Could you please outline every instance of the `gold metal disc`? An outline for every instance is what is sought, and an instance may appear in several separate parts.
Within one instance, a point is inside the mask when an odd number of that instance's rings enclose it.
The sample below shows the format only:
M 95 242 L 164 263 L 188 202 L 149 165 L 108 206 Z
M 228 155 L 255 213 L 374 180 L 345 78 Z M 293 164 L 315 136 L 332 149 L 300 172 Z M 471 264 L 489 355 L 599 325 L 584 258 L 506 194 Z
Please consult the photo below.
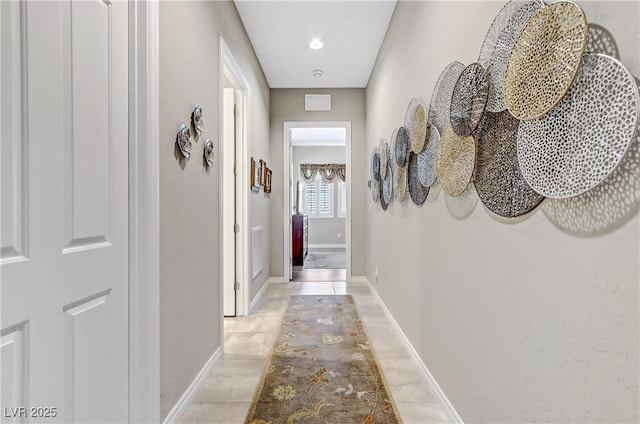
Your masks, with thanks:
M 456 196 L 461 194 L 466 188 L 470 181 L 474 171 L 476 152 L 475 139 L 471 136 L 460 137 L 454 132 L 450 123 L 444 129 L 440 139 L 436 166 L 437 177 L 444 191 L 451 196 Z
M 587 21 L 583 10 L 576 4 L 566 1 L 561 1 L 545 6 L 531 18 L 519 36 L 509 56 L 504 79 L 504 94 L 506 105 L 512 115 L 521 120 L 531 120 L 540 117 L 555 107 L 569 89 L 580 67 L 587 40 Z

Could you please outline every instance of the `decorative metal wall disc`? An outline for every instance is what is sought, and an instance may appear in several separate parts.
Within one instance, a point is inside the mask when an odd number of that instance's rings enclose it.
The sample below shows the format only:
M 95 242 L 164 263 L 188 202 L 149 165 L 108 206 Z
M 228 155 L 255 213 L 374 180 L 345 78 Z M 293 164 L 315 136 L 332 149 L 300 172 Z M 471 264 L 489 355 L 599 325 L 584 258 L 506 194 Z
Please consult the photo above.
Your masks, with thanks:
M 379 181 L 374 179 L 375 180 L 371 180 L 371 189 L 372 199 L 374 203 L 377 203 L 380 195 L 380 185 Z
M 460 136 L 466 136 L 471 135 L 480 120 L 485 109 L 489 89 L 488 86 L 488 76 L 483 66 L 478 63 L 473 63 L 466 67 L 456 82 L 452 96 L 450 110 L 450 119 L 454 132 Z
M 389 149 L 387 143 L 382 139 L 381 139 L 378 147 L 378 151 L 380 163 L 380 181 L 384 180 L 386 177 L 387 165 L 389 162 Z
M 395 199 L 399 202 L 403 202 L 406 196 L 407 184 L 407 167 L 399 166 L 395 163 L 393 163 L 394 183 L 394 191 Z
M 408 153 L 409 137 L 408 133 L 404 127 L 400 127 L 398 131 L 395 146 L 395 157 L 397 165 L 403 167 L 406 165 L 407 155 Z
M 474 134 L 477 145 L 477 159 L 474 177 L 475 188 L 483 204 L 491 211 L 499 216 L 512 218 L 523 215 L 531 211 L 541 203 L 544 197 L 536 192 L 528 185 L 523 176 L 518 165 L 516 143 L 518 129 L 520 122 L 507 111 L 496 113 L 486 112 L 476 130 Z
M 520 8 L 515 11 L 497 38 L 495 47 L 491 56 L 488 61 L 487 70 L 489 77 L 489 95 L 487 103 L 487 110 L 494 112 L 499 112 L 507 108 L 504 98 L 504 76 L 510 54 L 513 46 L 532 16 L 536 14 L 545 4 L 540 0 L 534 0 L 520 3 Z
M 429 132 L 427 145 L 424 151 L 418 154 L 418 176 L 420 183 L 426 187 L 430 187 L 435 182 L 437 177 L 436 168 L 436 162 L 438 149 L 440 140 L 440 136 L 438 130 L 434 127 L 432 127 Z
M 636 138 L 631 144 L 627 153 L 619 165 L 601 184 L 582 194 L 571 198 L 563 199 L 550 199 L 544 202 L 542 209 L 547 218 L 555 225 L 567 232 L 578 235 L 592 235 L 615 228 L 619 228 L 625 223 L 632 219 L 637 218 L 640 207 L 640 121 L 636 133 Z
M 474 140 L 472 136 L 461 137 L 455 134 L 450 124 L 445 127 L 440 140 L 436 165 L 437 175 L 439 181 L 444 191 L 451 196 L 456 196 L 461 194 L 465 190 L 471 179 L 474 169 L 476 148 Z
M 616 59 L 601 54 L 586 54 L 579 72 L 570 89 L 560 103 L 547 114 L 535 120 L 521 123 L 517 137 L 518 160 L 524 177 L 534 190 L 548 197 L 565 198 L 578 195 L 594 187 L 605 179 L 621 161 L 633 139 L 640 112 L 640 97 L 633 75 Z
M 429 191 L 429 187 L 426 187 L 420 183 L 418 176 L 418 164 L 417 155 L 411 152 L 409 154 L 407 170 L 407 182 L 410 196 L 413 202 L 417 205 L 422 205 L 428 196 Z
M 436 127 L 441 135 L 444 128 L 448 123 L 450 118 L 450 106 L 454 87 L 460 75 L 465 68 L 465 64 L 455 61 L 446 66 L 440 75 L 435 85 L 430 102 L 428 117 L 429 125 Z
M 388 207 L 393 195 L 393 172 L 389 163 L 387 165 L 387 169 L 385 173 L 385 178 L 381 181 L 380 186 L 380 202 L 383 210 L 386 210 Z
M 485 38 L 481 48 L 478 60 L 479 63 L 486 67 L 495 49 L 499 36 L 507 26 L 509 21 L 515 12 L 526 3 L 526 1 L 520 0 L 511 0 L 501 9 L 494 19 Z
M 392 170 L 393 168 L 393 164 L 397 163 L 396 162 L 395 155 L 395 148 L 397 136 L 399 129 L 400 128 L 395 128 L 392 133 L 392 135 L 389 141 L 389 161 L 392 165 Z
M 409 137 L 411 149 L 414 153 L 418 153 L 422 151 L 424 147 L 428 130 L 427 121 L 427 111 L 424 105 L 418 100 L 414 98 L 410 103 L 406 111 L 404 127 L 407 131 Z
M 371 162 L 371 177 L 372 181 L 379 181 L 380 179 L 380 160 L 377 147 L 374 147 L 372 151 Z
M 504 78 L 504 94 L 507 107 L 514 116 L 523 120 L 536 119 L 551 110 L 567 92 L 580 66 L 587 39 L 587 25 L 585 13 L 578 5 L 564 0 L 545 6 L 530 19 L 514 45 L 509 56 Z
M 454 197 L 450 196 L 445 193 L 444 198 L 446 207 L 452 217 L 458 220 L 462 220 L 468 217 L 475 209 L 479 201 L 478 195 L 475 190 L 474 185 L 470 183 L 460 195 Z
M 587 45 L 584 52 L 605 54 L 620 60 L 619 52 L 616 41 L 610 32 L 600 25 L 589 23 L 588 26 L 588 30 Z

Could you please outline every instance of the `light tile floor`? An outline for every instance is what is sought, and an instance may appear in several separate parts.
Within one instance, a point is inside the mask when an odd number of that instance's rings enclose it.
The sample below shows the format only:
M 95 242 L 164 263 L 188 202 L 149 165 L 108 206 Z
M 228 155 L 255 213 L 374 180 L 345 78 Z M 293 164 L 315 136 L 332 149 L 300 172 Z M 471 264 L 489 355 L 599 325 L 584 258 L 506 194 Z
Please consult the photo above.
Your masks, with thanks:
M 349 283 L 339 282 L 293 282 L 285 284 L 274 283 L 269 285 L 248 317 L 224 318 L 224 355 L 217 363 L 191 404 L 180 419 L 180 423 L 243 424 L 279 330 L 290 294 L 352 294 L 392 397 L 396 404 L 400 416 L 405 424 L 416 424 L 456 422 L 439 399 L 434 388 L 422 370 L 419 364 L 405 347 L 400 336 L 373 294 L 369 285 L 365 283 Z

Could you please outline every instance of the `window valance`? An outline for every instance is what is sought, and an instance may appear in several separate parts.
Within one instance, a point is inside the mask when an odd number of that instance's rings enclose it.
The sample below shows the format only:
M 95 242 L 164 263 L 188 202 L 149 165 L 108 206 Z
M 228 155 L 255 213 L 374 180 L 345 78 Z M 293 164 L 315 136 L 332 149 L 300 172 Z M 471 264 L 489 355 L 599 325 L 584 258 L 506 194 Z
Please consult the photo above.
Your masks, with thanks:
M 328 184 L 332 183 L 337 177 L 344 182 L 346 181 L 346 164 L 300 164 L 300 172 L 303 179 L 306 183 L 310 183 L 315 180 L 316 177 L 319 173 L 324 182 Z

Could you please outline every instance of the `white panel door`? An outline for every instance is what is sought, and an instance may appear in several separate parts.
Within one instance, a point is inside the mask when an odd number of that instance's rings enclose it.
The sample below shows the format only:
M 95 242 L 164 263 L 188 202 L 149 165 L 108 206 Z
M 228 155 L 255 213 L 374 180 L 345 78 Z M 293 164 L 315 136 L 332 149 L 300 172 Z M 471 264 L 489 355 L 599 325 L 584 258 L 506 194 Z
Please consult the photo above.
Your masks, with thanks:
M 1 69 L 1 203 L 1 300 L 0 333 L 2 397 L 1 422 L 126 422 L 128 418 L 128 45 L 127 2 L 92 0 L 42 2 L 22 1 L 0 1 Z

